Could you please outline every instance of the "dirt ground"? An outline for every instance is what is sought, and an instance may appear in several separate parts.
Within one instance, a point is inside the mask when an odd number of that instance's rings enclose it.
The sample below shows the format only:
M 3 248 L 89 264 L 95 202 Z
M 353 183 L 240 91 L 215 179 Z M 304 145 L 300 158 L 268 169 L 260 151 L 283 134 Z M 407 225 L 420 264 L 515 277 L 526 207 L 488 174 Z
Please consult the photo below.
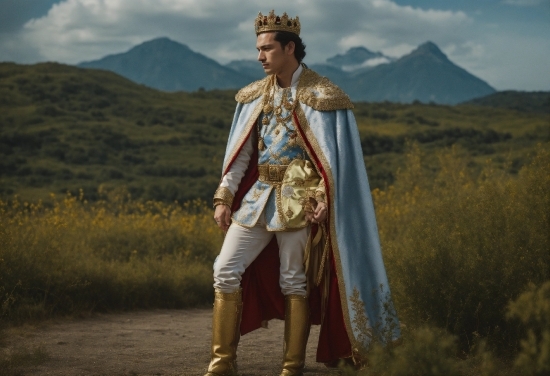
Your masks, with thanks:
M 37 327 L 29 326 L 9 329 L 6 333 L 8 348 L 18 348 L 35 349 L 41 347 L 49 355 L 49 359 L 39 365 L 18 368 L 18 374 L 29 375 L 204 375 L 209 359 L 209 350 L 211 335 L 211 309 L 192 309 L 190 310 L 162 310 L 135 312 L 116 314 L 97 314 L 90 318 L 54 321 Z M 284 321 L 272 320 L 269 324 L 269 329 L 260 329 L 241 337 L 238 353 L 239 372 L 242 376 L 279 375 L 281 365 Z M 319 331 L 319 326 L 313 326 L 308 344 L 305 375 L 338 375 L 337 371 L 315 362 L 315 354 Z

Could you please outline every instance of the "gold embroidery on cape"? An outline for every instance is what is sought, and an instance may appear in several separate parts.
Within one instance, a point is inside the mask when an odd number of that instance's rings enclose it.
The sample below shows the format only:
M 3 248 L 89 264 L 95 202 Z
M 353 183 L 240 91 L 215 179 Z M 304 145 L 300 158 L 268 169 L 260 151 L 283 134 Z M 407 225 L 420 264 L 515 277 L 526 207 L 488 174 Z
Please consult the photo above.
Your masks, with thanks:
M 309 69 L 304 69 L 299 79 L 296 96 L 299 102 L 307 105 L 318 111 L 329 111 L 343 109 L 351 109 L 354 107 L 349 97 L 337 86 L 331 82 L 328 78 L 324 77 Z
M 300 76 L 297 88 L 296 98 L 299 102 L 307 105 L 318 111 L 328 111 L 342 109 L 351 109 L 354 107 L 349 97 L 338 86 L 331 82 L 328 78 L 321 76 L 312 70 L 304 68 Z M 271 75 L 246 86 L 237 93 L 235 97 L 236 101 L 240 103 L 249 103 L 261 96 L 263 94 L 268 94 L 272 86 L 273 79 Z
M 351 303 L 352 309 L 354 311 L 355 315 L 352 321 L 356 332 L 360 334 L 357 335 L 357 341 L 362 347 L 358 349 L 354 349 L 354 351 L 359 350 L 358 353 L 365 353 L 366 350 L 362 344 L 369 343 L 374 339 L 373 330 L 365 313 L 364 303 L 360 296 L 359 290 L 354 286 L 353 292 L 349 299 Z
M 249 103 L 256 99 L 266 92 L 270 85 L 271 76 L 267 76 L 260 80 L 251 83 L 240 90 L 238 92 L 235 97 L 236 101 L 244 104 Z

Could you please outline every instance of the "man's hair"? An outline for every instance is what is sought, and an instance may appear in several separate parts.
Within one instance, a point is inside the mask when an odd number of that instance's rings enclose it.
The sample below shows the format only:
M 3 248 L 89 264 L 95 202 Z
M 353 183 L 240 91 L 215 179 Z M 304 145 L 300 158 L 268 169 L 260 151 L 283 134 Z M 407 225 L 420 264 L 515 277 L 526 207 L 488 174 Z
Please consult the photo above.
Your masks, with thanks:
M 286 31 L 276 31 L 274 39 L 280 43 L 283 50 L 290 41 L 294 42 L 295 46 L 294 55 L 298 62 L 301 63 L 306 54 L 305 50 L 306 46 L 302 41 L 300 37 L 294 33 Z

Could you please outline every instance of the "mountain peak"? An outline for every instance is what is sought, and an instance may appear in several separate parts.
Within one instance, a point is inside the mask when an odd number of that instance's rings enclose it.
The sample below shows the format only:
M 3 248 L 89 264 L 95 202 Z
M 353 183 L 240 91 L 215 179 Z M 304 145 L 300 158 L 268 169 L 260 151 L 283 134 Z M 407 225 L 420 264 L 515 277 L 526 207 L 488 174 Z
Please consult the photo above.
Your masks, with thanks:
M 357 47 L 352 47 L 345 53 L 350 54 L 372 54 L 373 52 L 363 46 L 355 46 Z
M 436 44 L 430 41 L 427 41 L 419 46 L 410 54 L 413 55 L 428 54 L 436 56 L 442 59 L 447 59 L 447 57 L 440 49 Z
M 191 50 L 187 45 L 177 42 L 167 37 L 160 37 L 147 41 L 135 46 L 133 49 L 151 48 L 158 49 L 163 49 L 170 48 L 168 49 L 177 48 L 182 48 L 187 50 Z
M 194 91 L 201 87 L 208 89 L 234 89 L 239 88 L 249 83 L 250 79 L 189 48 L 188 46 L 165 37 L 160 37 L 140 44 L 123 53 L 105 56 L 104 58 L 94 61 L 80 63 L 79 67 L 104 69 L 113 71 L 135 82 L 166 91 L 177 91 L 181 90 Z

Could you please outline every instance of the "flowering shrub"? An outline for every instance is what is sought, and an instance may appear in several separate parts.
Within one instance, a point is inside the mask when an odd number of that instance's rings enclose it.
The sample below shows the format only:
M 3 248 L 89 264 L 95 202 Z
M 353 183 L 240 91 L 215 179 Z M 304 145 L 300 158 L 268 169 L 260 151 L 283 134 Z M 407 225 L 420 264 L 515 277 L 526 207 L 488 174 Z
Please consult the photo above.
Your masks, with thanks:
M 62 198 L 52 197 L 53 206 L 21 202 L 16 199 L 11 202 L 0 202 L 0 302 L 3 315 L 11 320 L 20 321 L 58 314 L 78 313 L 93 310 L 109 310 L 153 307 L 184 307 L 205 304 L 212 299 L 212 263 L 221 245 L 222 237 L 213 220 L 211 211 L 200 201 L 183 204 L 132 201 L 124 190 L 104 194 L 104 199 L 94 203 L 87 202 L 81 197 L 67 196 Z
M 515 351 L 519 345 L 519 332 L 505 317 L 508 302 L 518 296 L 530 282 L 540 284 L 550 278 L 550 241 L 548 235 L 550 224 L 550 152 L 540 145 L 530 164 L 523 167 L 516 178 L 494 169 L 489 161 L 478 177 L 469 171 L 467 158 L 459 157 L 460 150 L 455 148 L 439 155 L 439 171 L 436 175 L 424 166 L 422 153 L 414 146 L 409 154 L 407 168 L 398 173 L 395 185 L 384 191 L 373 191 L 385 261 L 398 313 L 402 321 L 414 326 L 426 323 L 445 329 L 458 337 L 461 350 L 467 351 L 478 337 L 486 337 L 499 352 Z
M 534 285 L 529 286 L 528 290 L 523 293 L 514 301 L 509 304 L 507 315 L 510 319 L 515 318 L 520 320 L 526 330 L 525 338 L 521 342 L 521 350 L 518 354 L 515 361 L 515 365 L 524 375 L 548 375 L 550 372 L 550 281 L 547 281 L 538 288 Z

